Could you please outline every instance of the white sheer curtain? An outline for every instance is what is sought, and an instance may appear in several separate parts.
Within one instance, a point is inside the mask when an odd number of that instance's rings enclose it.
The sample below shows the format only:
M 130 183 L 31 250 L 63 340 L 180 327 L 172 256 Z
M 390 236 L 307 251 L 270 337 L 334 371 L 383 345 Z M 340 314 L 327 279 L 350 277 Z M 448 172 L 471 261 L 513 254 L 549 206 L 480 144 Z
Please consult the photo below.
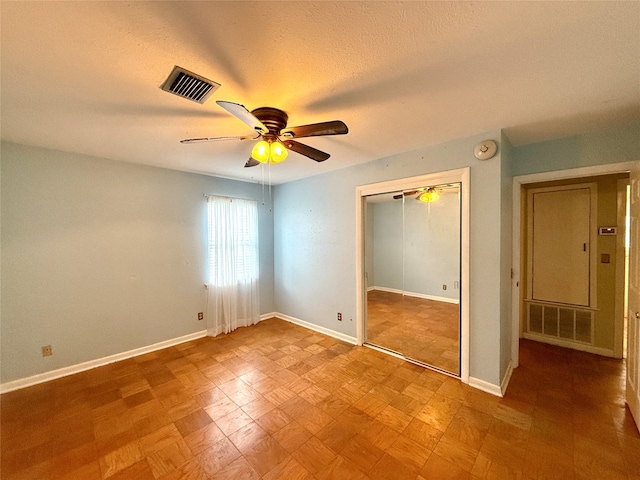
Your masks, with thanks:
M 213 336 L 223 333 L 228 333 L 241 326 L 253 325 L 259 321 L 258 260 L 258 220 L 257 203 L 247 200 L 215 196 L 208 196 L 208 219 L 209 227 L 208 256 L 209 272 L 207 318 L 208 335 Z

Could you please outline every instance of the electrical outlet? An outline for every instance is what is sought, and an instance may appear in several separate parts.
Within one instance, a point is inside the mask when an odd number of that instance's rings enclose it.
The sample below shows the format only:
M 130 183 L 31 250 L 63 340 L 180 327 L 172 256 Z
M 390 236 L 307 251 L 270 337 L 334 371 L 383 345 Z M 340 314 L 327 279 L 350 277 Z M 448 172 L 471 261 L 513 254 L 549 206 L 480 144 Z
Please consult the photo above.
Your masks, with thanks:
M 342 321 L 342 313 L 338 312 L 337 315 L 337 319 L 338 321 Z
M 48 345 L 41 347 L 43 357 L 50 356 L 53 354 L 51 345 Z
M 199 321 L 203 320 L 204 316 L 203 317 L 203 312 L 198 312 L 198 319 Z
M 443 290 L 447 290 L 447 286 L 445 283 L 443 286 Z

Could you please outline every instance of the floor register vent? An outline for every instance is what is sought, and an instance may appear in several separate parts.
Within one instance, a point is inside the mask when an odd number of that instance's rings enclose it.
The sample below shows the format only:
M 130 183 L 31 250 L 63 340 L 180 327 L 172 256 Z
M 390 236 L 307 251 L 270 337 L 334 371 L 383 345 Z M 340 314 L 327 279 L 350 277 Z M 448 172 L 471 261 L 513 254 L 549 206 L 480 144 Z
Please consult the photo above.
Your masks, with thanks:
M 527 331 L 532 334 L 541 335 L 571 342 L 577 342 L 592 345 L 594 338 L 594 311 L 589 309 L 582 309 L 578 307 L 568 306 L 561 306 L 530 302 L 528 304 L 527 327 Z

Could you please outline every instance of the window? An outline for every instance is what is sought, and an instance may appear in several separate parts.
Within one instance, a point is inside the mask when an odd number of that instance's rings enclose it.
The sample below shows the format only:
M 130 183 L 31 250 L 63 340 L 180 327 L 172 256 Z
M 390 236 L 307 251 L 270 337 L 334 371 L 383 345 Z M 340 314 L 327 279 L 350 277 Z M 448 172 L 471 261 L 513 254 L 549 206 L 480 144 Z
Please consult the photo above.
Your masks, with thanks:
M 227 286 L 248 283 L 258 279 L 258 220 L 257 203 L 247 200 L 215 196 L 209 196 L 208 201 L 208 219 L 209 229 L 208 250 L 209 284 L 217 286 Z

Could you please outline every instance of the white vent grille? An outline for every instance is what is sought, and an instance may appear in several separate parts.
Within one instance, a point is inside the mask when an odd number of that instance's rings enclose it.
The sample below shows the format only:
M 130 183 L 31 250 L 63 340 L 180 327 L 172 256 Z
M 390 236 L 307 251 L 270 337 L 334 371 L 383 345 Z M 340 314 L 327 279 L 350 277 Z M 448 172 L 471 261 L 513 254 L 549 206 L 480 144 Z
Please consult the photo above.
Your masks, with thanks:
M 169 76 L 161 86 L 162 90 L 169 92 L 196 102 L 202 104 L 221 86 L 219 84 L 194 73 L 177 66 L 176 65 Z
M 569 306 L 561 306 L 536 303 L 528 303 L 527 333 L 554 337 L 566 341 L 583 343 L 593 345 L 594 313 L 592 310 L 581 309 Z

